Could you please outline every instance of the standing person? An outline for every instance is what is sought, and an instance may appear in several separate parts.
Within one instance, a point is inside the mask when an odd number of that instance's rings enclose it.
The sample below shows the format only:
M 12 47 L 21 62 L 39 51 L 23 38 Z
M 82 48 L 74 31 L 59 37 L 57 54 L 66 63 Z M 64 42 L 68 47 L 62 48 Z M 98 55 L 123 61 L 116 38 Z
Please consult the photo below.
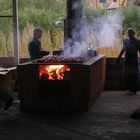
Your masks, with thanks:
M 140 54 L 140 40 L 135 37 L 135 31 L 131 28 L 130 27 L 127 31 L 127 37 L 125 40 L 124 38 L 123 47 L 117 59 L 117 62 L 119 62 L 122 55 L 125 53 L 124 58 L 124 68 L 123 66 L 124 77 L 127 87 L 129 91 L 126 93 L 129 95 L 135 95 L 137 91 L 138 82 L 139 78 L 138 79 L 139 75 L 139 66 L 138 51 Z
M 9 108 L 12 104 L 14 99 L 12 98 L 14 97 L 12 97 L 8 94 L 6 92 L 1 86 L 0 89 L 0 99 L 4 101 L 5 103 L 4 111 L 5 110 L 9 109 Z
M 49 52 L 42 50 L 42 48 L 40 40 L 42 36 L 42 30 L 40 28 L 36 27 L 33 31 L 33 39 L 29 42 L 28 49 L 30 57 L 30 59 L 31 61 L 37 59 L 42 58 L 44 56 L 49 54 Z

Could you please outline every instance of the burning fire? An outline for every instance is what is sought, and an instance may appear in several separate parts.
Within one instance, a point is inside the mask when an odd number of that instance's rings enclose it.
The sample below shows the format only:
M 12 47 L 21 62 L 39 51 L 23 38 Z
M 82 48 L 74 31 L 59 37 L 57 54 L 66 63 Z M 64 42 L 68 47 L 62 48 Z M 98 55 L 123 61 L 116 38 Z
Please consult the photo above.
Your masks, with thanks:
M 42 65 L 40 66 L 39 67 L 39 79 L 44 80 L 60 80 L 69 79 L 70 77 L 70 67 L 66 65 Z

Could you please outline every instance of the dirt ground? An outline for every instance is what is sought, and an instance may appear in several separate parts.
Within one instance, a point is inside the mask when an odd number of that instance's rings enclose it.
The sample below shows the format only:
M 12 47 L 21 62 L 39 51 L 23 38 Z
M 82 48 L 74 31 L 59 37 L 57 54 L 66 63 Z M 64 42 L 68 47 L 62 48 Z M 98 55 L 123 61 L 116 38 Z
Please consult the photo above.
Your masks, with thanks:
M 3 105 L 4 104 L 0 103 L 0 140 L 12 140 L 10 139 L 17 140 L 56 140 L 140 140 L 140 120 L 135 120 L 130 118 L 131 113 L 140 106 L 140 92 L 136 95 L 132 96 L 127 96 L 124 91 L 105 91 L 96 102 L 90 109 L 90 110 L 81 114 L 63 115 L 53 115 L 47 114 L 43 115 L 27 114 L 20 112 L 19 105 L 20 104 L 19 100 L 15 99 L 13 104 L 11 108 L 7 111 L 3 111 Z

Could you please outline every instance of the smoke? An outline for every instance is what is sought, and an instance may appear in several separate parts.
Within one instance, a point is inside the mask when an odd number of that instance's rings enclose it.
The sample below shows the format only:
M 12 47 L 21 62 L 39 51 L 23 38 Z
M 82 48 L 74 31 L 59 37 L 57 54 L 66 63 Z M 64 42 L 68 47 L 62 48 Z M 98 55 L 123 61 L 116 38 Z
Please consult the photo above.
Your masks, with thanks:
M 115 47 L 120 46 L 121 42 L 120 36 L 121 34 L 123 18 L 122 13 L 118 11 L 108 11 L 102 16 L 95 19 L 94 20 L 92 23 L 87 23 L 85 19 L 82 18 L 81 21 L 82 23 L 79 22 L 75 27 L 72 32 L 72 37 L 65 42 L 64 47 L 64 55 L 69 56 L 80 56 L 87 55 L 87 52 L 89 48 L 92 49 L 103 48 Z M 73 6 L 77 7 L 77 3 Z
M 77 26 L 74 30 L 73 28 L 72 34 L 72 38 L 67 40 L 64 45 L 64 55 L 69 56 L 85 56 L 87 52 L 87 48 L 88 46 L 87 41 L 88 43 L 87 39 L 89 38 L 87 38 L 89 31 L 88 33 L 88 29 L 85 25 L 83 26 L 84 25 L 81 25 Z
M 87 24 L 84 18 L 83 17 L 83 13 L 82 6 L 83 0 L 72 0 L 74 1 L 70 1 L 68 2 L 72 2 L 72 8 L 69 10 L 72 12 L 68 14 L 71 14 L 71 22 L 70 20 L 71 26 L 73 26 L 74 27 L 71 32 L 71 38 L 67 39 L 67 40 L 64 45 L 64 55 L 69 56 L 77 56 L 77 55 L 79 56 L 84 55 L 85 57 L 87 50 L 87 43 L 88 29 L 86 25 L 87 25 Z
M 91 35 L 94 41 L 93 46 L 96 47 L 103 47 L 107 48 L 117 46 L 121 44 L 121 40 L 120 37 L 122 28 L 123 18 L 122 13 L 118 11 L 114 12 L 111 11 L 105 14 L 105 15 L 94 20 L 95 21 L 91 24 L 90 28 L 92 28 L 91 33 L 93 35 Z

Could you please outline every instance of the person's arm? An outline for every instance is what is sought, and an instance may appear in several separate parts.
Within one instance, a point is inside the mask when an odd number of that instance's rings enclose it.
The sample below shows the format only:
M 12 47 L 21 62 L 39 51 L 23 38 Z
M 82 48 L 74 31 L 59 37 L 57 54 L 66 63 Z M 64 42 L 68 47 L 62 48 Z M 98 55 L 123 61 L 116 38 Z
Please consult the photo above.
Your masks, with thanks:
M 124 53 L 125 49 L 124 50 L 124 45 L 120 53 L 117 58 L 116 62 L 119 63 L 121 58 Z
M 40 50 L 40 56 L 44 56 L 49 54 L 49 51 L 42 50 L 41 52 Z
M 140 66 L 140 42 L 139 38 L 137 42 L 138 52 L 139 64 Z
M 138 40 L 138 47 L 139 57 L 140 55 L 140 40 Z

